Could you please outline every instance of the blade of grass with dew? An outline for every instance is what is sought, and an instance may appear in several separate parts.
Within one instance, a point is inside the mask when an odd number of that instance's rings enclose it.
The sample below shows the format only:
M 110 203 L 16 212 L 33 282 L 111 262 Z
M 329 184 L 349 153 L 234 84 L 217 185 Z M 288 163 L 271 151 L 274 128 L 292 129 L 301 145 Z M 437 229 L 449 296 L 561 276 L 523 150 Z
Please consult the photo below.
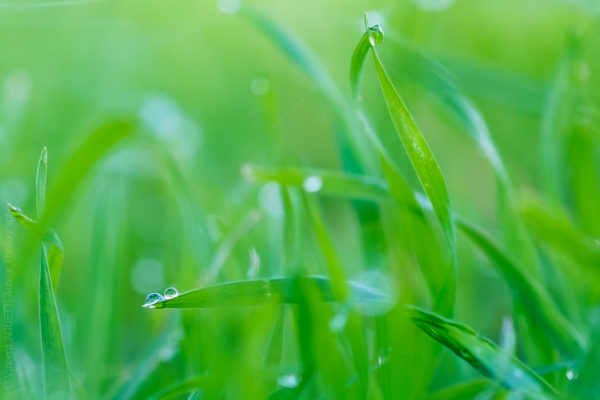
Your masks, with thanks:
M 558 392 L 532 370 L 515 357 L 506 354 L 495 344 L 477 333 L 467 326 L 440 316 L 436 314 L 414 306 L 407 306 L 409 314 L 414 323 L 421 328 L 424 332 L 462 358 L 483 375 L 497 381 L 508 389 L 532 398 L 544 399 L 551 398 L 559 398 Z
M 448 243 L 453 257 L 455 257 L 455 233 L 447 186 L 438 164 L 428 144 L 385 70 L 375 49 L 383 40 L 383 33 L 379 27 L 375 26 L 368 29 L 363 36 L 367 35 L 370 44 L 380 86 L 393 123 L 396 130 L 420 182 L 432 204 Z
M 298 299 L 293 294 L 293 288 L 296 278 L 280 277 L 271 278 L 237 281 L 213 285 L 185 292 L 174 298 L 162 300 L 145 307 L 150 308 L 228 308 L 247 307 L 260 305 L 274 297 L 279 297 L 283 303 L 297 303 Z M 351 281 L 348 285 L 354 299 L 359 303 L 389 304 L 392 300 L 385 294 L 373 287 Z M 330 279 L 322 276 L 301 277 L 302 285 L 312 285 L 320 292 L 323 299 L 328 302 L 335 302 L 334 293 Z
M 584 337 L 557 308 L 554 302 L 540 281 L 531 277 L 520 269 L 477 228 L 462 219 L 457 219 L 457 227 L 471 239 L 498 268 L 511 288 L 520 299 L 530 318 L 544 328 L 553 345 L 567 358 L 571 358 L 581 353 L 586 346 Z

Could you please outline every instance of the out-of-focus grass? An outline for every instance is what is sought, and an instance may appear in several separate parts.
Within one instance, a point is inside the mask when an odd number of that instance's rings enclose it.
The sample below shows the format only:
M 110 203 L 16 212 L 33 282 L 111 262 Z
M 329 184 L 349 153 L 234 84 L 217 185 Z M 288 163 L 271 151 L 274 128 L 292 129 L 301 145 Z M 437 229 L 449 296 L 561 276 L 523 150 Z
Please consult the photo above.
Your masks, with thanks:
M 594 1 L 411 0 L 394 2 L 242 2 L 81 1 L 39 2 L 0 3 L 0 202 L 8 205 L 0 228 L 1 273 L 0 398 L 249 398 L 303 398 L 436 399 L 514 396 L 587 399 L 598 397 L 598 303 L 600 164 L 598 8 Z M 146 295 L 176 286 L 181 295 L 141 308 Z M 363 17 L 366 10 L 370 25 L 378 24 L 386 33 L 372 50 Z

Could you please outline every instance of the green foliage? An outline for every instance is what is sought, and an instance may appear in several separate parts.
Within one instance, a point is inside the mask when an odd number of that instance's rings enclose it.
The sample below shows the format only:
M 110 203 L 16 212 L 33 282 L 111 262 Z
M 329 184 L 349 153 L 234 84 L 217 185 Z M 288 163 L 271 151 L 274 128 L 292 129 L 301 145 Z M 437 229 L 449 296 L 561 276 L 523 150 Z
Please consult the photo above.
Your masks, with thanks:
M 270 4 L 248 1 L 180 2 L 167 5 L 156 0 L 128 3 L 77 1 L 1 5 L 3 58 L 0 79 L 0 201 L 8 206 L 0 234 L 1 399 L 429 399 L 591 399 L 599 396 L 600 147 L 598 9 L 590 2 L 571 0 L 506 4 L 500 1 L 317 2 Z M 57 167 L 48 169 L 49 155 Z

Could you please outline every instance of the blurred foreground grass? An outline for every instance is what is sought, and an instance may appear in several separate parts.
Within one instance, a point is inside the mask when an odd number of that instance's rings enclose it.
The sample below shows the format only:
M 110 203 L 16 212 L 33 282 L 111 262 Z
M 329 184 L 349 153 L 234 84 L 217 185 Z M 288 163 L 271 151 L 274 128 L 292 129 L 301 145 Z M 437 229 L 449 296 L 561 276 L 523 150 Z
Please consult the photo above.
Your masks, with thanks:
M 598 94 L 600 90 L 599 6 L 593 1 L 420 0 L 389 2 L 236 2 L 74 0 L 62 2 L 0 2 L 0 203 L 8 204 L 0 226 L 2 331 L 0 335 L 2 382 L 0 398 L 301 398 L 438 399 L 465 398 L 599 398 L 600 183 Z M 153 297 L 151 307 L 142 308 L 147 294 L 177 287 L 179 297 Z

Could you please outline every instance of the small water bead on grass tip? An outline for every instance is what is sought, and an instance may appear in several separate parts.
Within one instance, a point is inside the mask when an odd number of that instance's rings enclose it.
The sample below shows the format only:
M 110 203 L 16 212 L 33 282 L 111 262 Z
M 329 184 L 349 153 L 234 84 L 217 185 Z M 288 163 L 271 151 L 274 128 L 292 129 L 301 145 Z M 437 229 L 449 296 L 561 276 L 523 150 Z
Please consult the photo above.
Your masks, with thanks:
M 176 288 L 172 287 L 169 287 L 165 289 L 164 294 L 164 298 L 168 300 L 169 299 L 171 299 L 177 297 L 179 294 Z
M 384 33 L 382 28 L 381 28 L 379 24 L 375 24 L 377 25 L 370 26 L 367 31 L 371 45 L 375 47 L 376 46 L 380 45 L 383 41 L 384 37 Z
M 164 300 L 163 296 L 161 294 L 157 293 L 152 293 L 147 296 L 144 304 L 143 307 L 148 308 L 154 308 L 154 304 Z

